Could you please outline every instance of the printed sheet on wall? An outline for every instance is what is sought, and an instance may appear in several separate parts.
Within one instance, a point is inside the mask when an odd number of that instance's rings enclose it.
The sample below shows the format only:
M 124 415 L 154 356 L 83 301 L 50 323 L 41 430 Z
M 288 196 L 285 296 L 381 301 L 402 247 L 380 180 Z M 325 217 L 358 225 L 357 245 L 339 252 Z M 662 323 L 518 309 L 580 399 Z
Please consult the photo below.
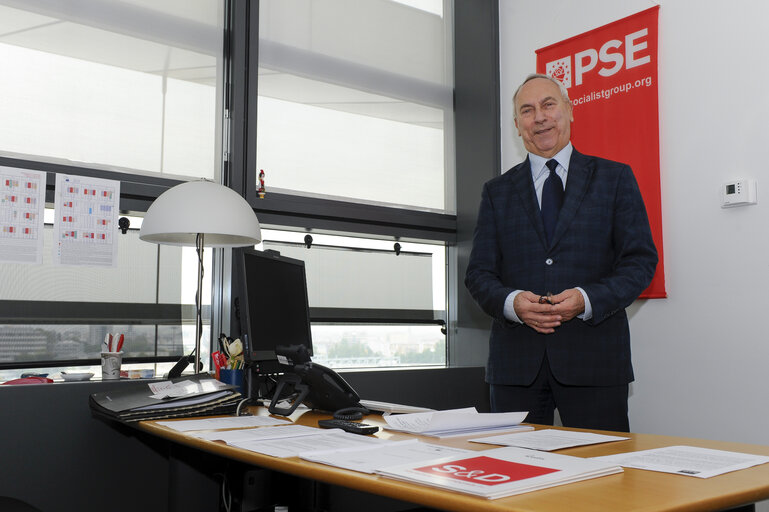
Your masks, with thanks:
M 46 172 L 34 171 L 0 166 L 0 262 L 31 264 L 41 264 L 42 260 L 46 177 Z
M 120 181 L 61 174 L 57 174 L 55 196 L 54 247 L 53 261 L 55 265 L 92 266 L 115 267 L 117 263 L 117 226 L 119 209 Z

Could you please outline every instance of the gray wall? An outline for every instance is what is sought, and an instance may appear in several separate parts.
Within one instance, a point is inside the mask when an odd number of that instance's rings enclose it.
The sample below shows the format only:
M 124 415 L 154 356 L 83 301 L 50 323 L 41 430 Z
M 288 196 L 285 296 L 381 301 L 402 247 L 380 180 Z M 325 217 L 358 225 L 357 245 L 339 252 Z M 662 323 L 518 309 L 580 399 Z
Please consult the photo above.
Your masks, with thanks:
M 142 439 L 133 428 L 111 425 L 91 416 L 88 401 L 89 394 L 109 390 L 124 383 L 118 382 L 74 382 L 34 385 L 0 386 L 0 410 L 4 411 L 0 433 L 0 473 L 0 495 L 20 499 L 44 511 L 77 511 L 98 510 L 97 504 L 112 503 L 110 510 L 117 512 L 137 510 L 135 489 L 144 489 L 157 505 L 146 510 L 166 510 L 167 504 L 168 467 L 164 444 L 150 439 Z
M 348 372 L 341 374 L 363 399 L 401 403 L 432 408 L 439 410 L 464 407 L 475 407 L 480 412 L 489 412 L 488 386 L 484 383 L 484 369 L 480 367 L 461 367 L 463 368 L 401 370 L 365 372 Z

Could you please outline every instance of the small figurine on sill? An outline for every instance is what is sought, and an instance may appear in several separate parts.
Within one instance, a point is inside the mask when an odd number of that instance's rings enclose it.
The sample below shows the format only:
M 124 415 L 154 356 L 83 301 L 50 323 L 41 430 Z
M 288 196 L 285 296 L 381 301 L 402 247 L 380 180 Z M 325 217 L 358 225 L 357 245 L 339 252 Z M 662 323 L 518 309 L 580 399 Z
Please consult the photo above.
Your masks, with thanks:
M 265 191 L 264 180 L 265 174 L 263 170 L 260 170 L 259 175 L 259 183 L 260 185 L 257 191 L 258 195 L 260 199 L 263 199 L 265 195 Z

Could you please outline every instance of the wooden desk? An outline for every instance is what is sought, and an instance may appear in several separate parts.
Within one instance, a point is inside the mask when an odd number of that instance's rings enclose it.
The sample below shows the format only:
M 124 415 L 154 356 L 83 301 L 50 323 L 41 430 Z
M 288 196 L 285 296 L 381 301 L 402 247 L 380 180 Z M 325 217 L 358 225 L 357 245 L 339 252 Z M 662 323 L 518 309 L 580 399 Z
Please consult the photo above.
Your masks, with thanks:
M 221 442 L 204 441 L 159 425 L 153 420 L 138 423 L 139 429 L 168 440 L 249 464 L 301 477 L 435 508 L 458 512 L 477 511 L 559 512 L 632 511 L 704 511 L 729 509 L 769 498 L 769 463 L 707 479 L 627 468 L 621 473 L 501 499 L 489 500 L 346 470 L 293 458 L 280 459 L 228 446 Z M 557 453 L 586 457 L 605 455 L 676 445 L 687 445 L 764 455 L 769 455 L 769 446 L 710 441 L 678 437 L 640 434 L 621 434 L 631 440 L 561 450 Z M 444 439 L 422 438 L 430 442 L 480 450 L 489 449 L 494 446 L 467 442 L 465 438 Z M 294 423 L 316 426 L 317 420 L 329 416 L 304 410 L 295 412 L 290 418 Z M 389 439 L 401 439 L 413 436 L 380 430 L 378 437 Z M 371 415 L 364 422 L 383 426 L 384 422 L 380 416 Z M 264 408 L 251 408 L 254 414 L 268 414 Z

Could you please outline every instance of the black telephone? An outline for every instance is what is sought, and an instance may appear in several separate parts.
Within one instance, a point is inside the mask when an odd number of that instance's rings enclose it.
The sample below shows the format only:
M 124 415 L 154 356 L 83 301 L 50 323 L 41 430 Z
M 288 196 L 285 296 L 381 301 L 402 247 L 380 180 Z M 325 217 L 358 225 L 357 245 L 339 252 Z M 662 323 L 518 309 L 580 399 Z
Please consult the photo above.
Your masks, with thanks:
M 353 388 L 335 371 L 322 365 L 311 362 L 306 347 L 299 345 L 275 347 L 279 362 L 284 368 L 284 373 L 278 382 L 269 409 L 269 413 L 287 416 L 293 413 L 300 404 L 304 403 L 307 407 L 332 413 L 338 410 L 353 407 L 360 407 L 360 398 Z M 289 407 L 278 407 L 279 400 L 291 389 L 297 394 L 290 399 Z

